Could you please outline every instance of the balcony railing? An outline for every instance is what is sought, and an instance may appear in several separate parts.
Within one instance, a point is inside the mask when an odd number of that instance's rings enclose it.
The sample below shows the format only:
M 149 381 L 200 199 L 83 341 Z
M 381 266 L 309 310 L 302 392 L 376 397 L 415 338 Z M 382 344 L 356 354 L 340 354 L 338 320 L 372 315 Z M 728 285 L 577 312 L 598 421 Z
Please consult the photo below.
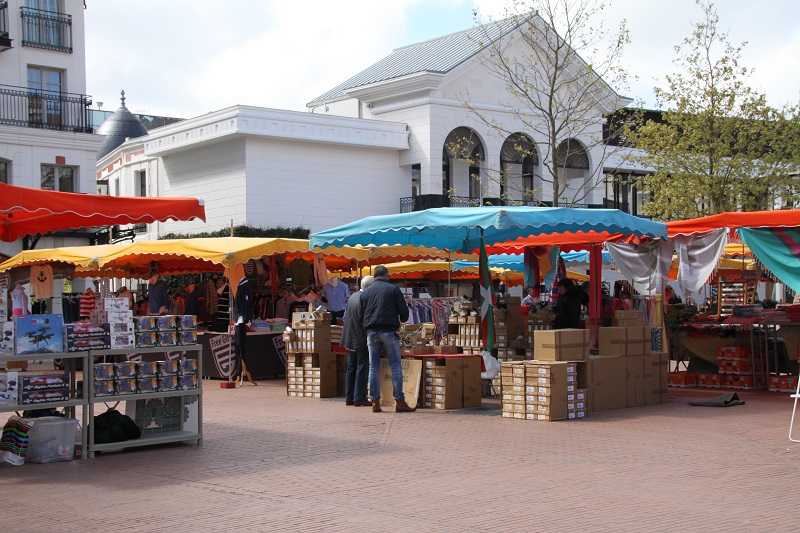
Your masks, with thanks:
M 533 207 L 540 206 L 545 207 L 552 206 L 552 202 L 546 201 L 529 201 L 494 198 L 484 198 L 482 202 L 479 198 L 459 197 L 450 197 L 446 195 L 429 194 L 410 197 L 400 198 L 400 213 L 406 213 L 439 207 L 473 207 L 481 205 L 508 206 L 528 206 Z M 604 204 L 578 204 L 572 206 L 574 207 L 587 208 L 604 208 L 608 202 L 604 200 Z
M 79 94 L 42 92 L 19 87 L 0 85 L 0 124 L 7 125 L 86 133 L 93 133 L 89 115 L 89 108 L 91 104 L 91 97 Z
M 5 49 L 11 48 L 11 40 L 9 36 L 8 11 L 7 0 L 0 0 L 0 52 L 7 50 Z
M 22 46 L 28 46 L 72 53 L 72 22 L 71 15 L 25 7 L 21 7 L 22 30 Z

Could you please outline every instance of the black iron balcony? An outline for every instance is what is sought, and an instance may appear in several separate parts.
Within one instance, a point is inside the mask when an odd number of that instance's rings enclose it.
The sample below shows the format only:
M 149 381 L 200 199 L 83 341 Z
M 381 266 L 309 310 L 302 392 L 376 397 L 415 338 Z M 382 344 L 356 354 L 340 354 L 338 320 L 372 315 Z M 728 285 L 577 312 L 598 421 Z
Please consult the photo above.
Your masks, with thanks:
M 21 7 L 22 31 L 22 46 L 28 46 L 72 53 L 72 22 L 71 15 L 25 7 Z
M 0 124 L 7 125 L 86 133 L 93 133 L 89 115 L 89 108 L 91 104 L 91 97 L 79 94 L 45 92 L 12 86 L 0 85 Z
M 8 11 L 7 0 L 0 0 L 0 52 L 4 51 L 12 47 L 11 43 L 12 41 L 9 36 Z
M 481 201 L 479 198 L 459 197 L 451 197 L 444 195 L 428 194 L 402 198 L 400 200 L 400 213 L 406 213 L 423 210 L 436 207 L 473 207 L 482 205 L 505 206 L 511 206 L 548 207 L 552 206 L 552 202 L 546 201 L 530 201 L 494 198 L 485 198 Z M 578 204 L 572 206 L 589 209 L 606 207 L 608 201 L 604 200 L 604 204 Z

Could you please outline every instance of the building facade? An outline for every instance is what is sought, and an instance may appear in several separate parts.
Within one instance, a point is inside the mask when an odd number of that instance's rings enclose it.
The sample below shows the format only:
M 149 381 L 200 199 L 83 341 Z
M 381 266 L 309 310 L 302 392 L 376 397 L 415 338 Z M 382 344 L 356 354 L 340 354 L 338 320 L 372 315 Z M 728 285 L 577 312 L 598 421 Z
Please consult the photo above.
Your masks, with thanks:
M 168 232 L 214 231 L 235 224 L 269 227 L 304 227 L 315 232 L 368 216 L 445 206 L 497 204 L 549 205 L 554 199 L 542 179 L 551 158 L 563 158 L 559 166 L 569 194 L 585 207 L 607 207 L 605 153 L 601 142 L 605 116 L 630 102 L 603 85 L 605 91 L 580 136 L 564 138 L 553 156 L 540 147 L 547 142 L 525 120 L 508 111 L 506 83 L 490 74 L 480 60 L 487 50 L 476 46 L 485 28 L 473 29 L 396 50 L 392 54 L 308 103 L 306 113 L 237 106 L 152 130 L 145 136 L 129 140 L 97 161 L 97 178 L 115 195 L 195 196 L 204 198 L 208 223 L 174 222 L 153 225 L 146 230 L 150 239 Z M 510 39 L 509 55 L 524 45 L 515 36 L 519 25 L 501 23 L 490 29 L 496 37 Z M 483 121 L 463 105 L 468 95 L 470 105 L 485 116 Z M 518 145 L 527 146 L 525 156 L 518 156 Z
M 72 0 L 9 0 L 0 2 L 0 69 L 2 73 L 0 89 L 0 182 L 27 187 L 82 193 L 96 193 L 95 167 L 96 153 L 103 138 L 94 134 L 89 117 L 90 97 L 86 95 L 85 51 L 83 3 Z M 61 232 L 52 237 L 42 237 L 39 247 L 87 244 L 87 240 L 75 237 L 75 232 Z M 26 243 L 21 240 L 13 243 L 0 243 L 0 254 L 9 256 L 18 253 Z

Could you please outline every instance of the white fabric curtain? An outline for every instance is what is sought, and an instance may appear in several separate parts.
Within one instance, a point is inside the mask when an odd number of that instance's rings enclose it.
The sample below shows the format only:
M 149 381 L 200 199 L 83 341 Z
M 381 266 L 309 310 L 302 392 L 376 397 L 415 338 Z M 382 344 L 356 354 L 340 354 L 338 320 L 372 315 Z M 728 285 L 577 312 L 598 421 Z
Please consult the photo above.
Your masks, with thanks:
M 651 295 L 661 291 L 663 286 L 668 278 L 674 247 L 671 241 L 657 241 L 650 243 L 637 245 L 620 243 L 607 243 L 607 247 L 619 270 L 626 278 L 632 280 L 633 287 L 638 293 Z
M 696 292 L 705 284 L 715 269 L 728 241 L 728 228 L 721 228 L 707 233 L 687 235 L 679 235 L 673 238 L 679 262 L 678 275 L 678 283 L 684 296 Z

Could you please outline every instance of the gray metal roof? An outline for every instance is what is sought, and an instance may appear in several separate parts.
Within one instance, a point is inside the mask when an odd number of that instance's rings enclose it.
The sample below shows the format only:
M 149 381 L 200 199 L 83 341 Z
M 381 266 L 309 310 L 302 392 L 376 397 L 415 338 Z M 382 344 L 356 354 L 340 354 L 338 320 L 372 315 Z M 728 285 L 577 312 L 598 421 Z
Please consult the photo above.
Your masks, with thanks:
M 97 160 L 101 159 L 108 154 L 124 143 L 127 138 L 135 138 L 144 136 L 148 134 L 148 130 L 140 120 L 126 108 L 125 103 L 124 91 L 122 91 L 121 104 L 119 108 L 110 116 L 106 119 L 98 129 L 98 133 L 106 136 L 97 152 Z
M 307 107 L 317 106 L 346 98 L 344 91 L 353 88 L 421 72 L 446 73 L 468 60 L 476 54 L 526 21 L 525 17 L 506 19 L 423 42 L 396 49 L 388 56 L 308 103 Z

